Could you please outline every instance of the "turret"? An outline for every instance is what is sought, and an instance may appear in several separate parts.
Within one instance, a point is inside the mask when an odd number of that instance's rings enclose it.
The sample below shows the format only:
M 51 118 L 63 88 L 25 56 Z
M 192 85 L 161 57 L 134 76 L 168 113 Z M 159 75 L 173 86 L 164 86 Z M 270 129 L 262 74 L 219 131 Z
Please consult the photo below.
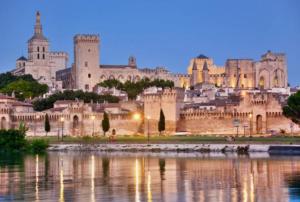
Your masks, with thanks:
M 198 70 L 196 62 L 196 61 L 195 59 L 193 65 L 192 69 L 191 84 L 193 86 L 197 84 L 198 82 Z
M 202 71 L 202 75 L 203 83 L 209 83 L 209 71 L 208 66 L 206 61 L 205 60 Z

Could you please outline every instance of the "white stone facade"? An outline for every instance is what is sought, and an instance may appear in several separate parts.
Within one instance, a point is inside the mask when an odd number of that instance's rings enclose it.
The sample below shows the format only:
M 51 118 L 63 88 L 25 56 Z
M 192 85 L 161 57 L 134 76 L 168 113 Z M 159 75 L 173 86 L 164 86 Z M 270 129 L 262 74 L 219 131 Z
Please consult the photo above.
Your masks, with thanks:
M 49 42 L 47 38 L 43 35 L 42 26 L 40 20 L 40 14 L 41 13 L 37 12 L 36 17 L 36 22 L 34 30 L 34 35 L 28 41 L 28 58 L 23 56 L 16 60 L 16 68 L 11 72 L 15 75 L 19 75 L 30 74 L 34 77 L 33 78 L 37 80 L 41 83 L 49 85 L 50 90 L 55 89 L 59 89 L 59 85 L 56 81 L 56 71 L 67 68 L 68 58 L 68 54 L 64 52 L 51 52 L 49 46 Z

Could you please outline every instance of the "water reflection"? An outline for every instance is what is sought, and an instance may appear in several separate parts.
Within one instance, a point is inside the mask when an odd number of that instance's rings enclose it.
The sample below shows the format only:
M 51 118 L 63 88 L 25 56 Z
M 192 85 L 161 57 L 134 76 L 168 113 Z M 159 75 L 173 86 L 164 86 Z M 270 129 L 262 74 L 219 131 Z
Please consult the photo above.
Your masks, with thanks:
M 187 156 L 178 158 L 177 154 L 167 155 L 154 154 L 157 156 L 135 154 L 83 153 L 50 153 L 45 156 L 0 156 L 0 201 L 12 200 L 39 201 L 45 200 L 58 201 L 141 201 L 217 201 L 247 202 L 262 201 L 296 201 L 300 199 L 300 157 L 283 157 L 261 158 L 237 157 L 213 157 L 201 156 L 193 157 Z

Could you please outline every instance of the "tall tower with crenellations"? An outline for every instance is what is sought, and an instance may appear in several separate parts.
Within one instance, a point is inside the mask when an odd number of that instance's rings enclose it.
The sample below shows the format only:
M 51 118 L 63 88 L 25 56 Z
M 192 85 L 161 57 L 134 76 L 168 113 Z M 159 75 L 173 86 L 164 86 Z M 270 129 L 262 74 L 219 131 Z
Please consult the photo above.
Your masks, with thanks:
M 99 46 L 100 40 L 99 35 L 88 35 L 84 34 L 84 35 L 81 34 L 74 37 L 74 61 L 72 75 L 73 73 L 74 87 L 76 89 L 82 89 L 86 91 L 93 91 L 93 89 L 99 81 L 100 75 L 100 67 L 99 62 L 100 64 L 99 53 Z

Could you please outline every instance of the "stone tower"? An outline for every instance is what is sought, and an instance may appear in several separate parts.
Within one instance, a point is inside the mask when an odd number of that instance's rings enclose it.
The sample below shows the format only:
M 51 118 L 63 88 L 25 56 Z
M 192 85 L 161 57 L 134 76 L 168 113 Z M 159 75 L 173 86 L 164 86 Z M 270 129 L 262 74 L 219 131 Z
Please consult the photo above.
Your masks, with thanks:
M 209 71 L 208 66 L 206 61 L 205 60 L 202 71 L 202 75 L 203 83 L 209 83 Z
M 196 60 L 194 60 L 192 71 L 191 82 L 191 86 L 195 86 L 198 82 L 198 70 L 196 62 Z
M 36 64 L 43 65 L 47 65 L 49 60 L 49 43 L 47 39 L 43 34 L 41 22 L 40 17 L 40 13 L 41 12 L 37 11 L 36 16 L 36 20 L 34 28 L 34 35 L 29 39 L 28 44 L 28 59 Z
M 73 71 L 74 89 L 81 89 L 87 91 L 92 91 L 96 84 L 99 83 L 100 75 L 99 76 L 100 69 L 99 65 L 100 61 L 99 56 L 99 46 L 100 40 L 99 35 L 76 35 L 74 38 L 74 58 Z
M 155 94 L 143 94 L 144 104 L 145 130 L 146 134 L 148 129 L 148 123 L 149 125 L 149 130 L 150 134 L 158 134 L 158 123 L 160 115 L 160 110 L 162 109 L 164 113 L 165 117 L 165 124 L 166 128 L 165 133 L 168 134 L 172 134 L 176 131 L 177 127 L 177 123 L 180 117 L 180 109 L 182 105 L 184 97 L 184 90 L 181 88 L 176 88 L 172 89 L 165 89 Z
M 136 59 L 134 56 L 130 56 L 128 60 L 128 66 L 135 67 L 137 66 Z

